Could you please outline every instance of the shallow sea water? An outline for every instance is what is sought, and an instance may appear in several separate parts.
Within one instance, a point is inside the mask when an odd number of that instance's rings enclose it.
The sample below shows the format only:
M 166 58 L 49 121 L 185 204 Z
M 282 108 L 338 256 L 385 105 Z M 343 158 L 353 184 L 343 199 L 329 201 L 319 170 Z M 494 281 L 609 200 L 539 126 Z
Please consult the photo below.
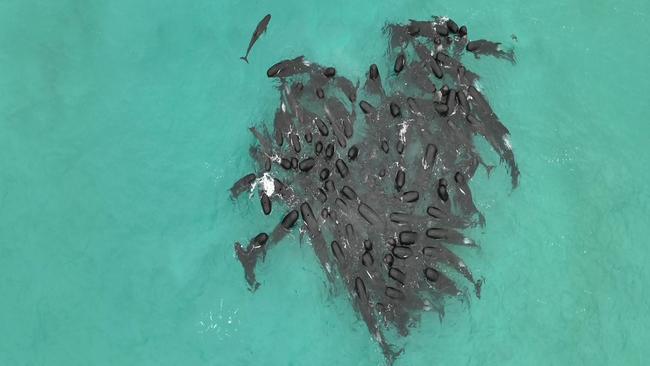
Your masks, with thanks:
M 650 3 L 641 0 L 503 1 L 294 1 L 71 1 L 0 0 L 0 332 L 0 365 L 383 365 L 382 354 L 345 296 L 331 296 L 309 244 L 294 234 L 270 252 L 257 274 L 262 285 L 255 294 L 248 291 L 232 245 L 272 226 L 281 218 L 281 209 L 264 218 L 257 199 L 232 201 L 226 188 L 254 167 L 246 151 L 254 139 L 246 127 L 272 119 L 279 95 L 264 71 L 277 60 L 302 55 L 352 77 L 362 76 L 373 61 L 386 71 L 386 40 L 380 29 L 385 23 L 444 14 L 469 27 L 470 36 L 500 41 L 516 50 L 517 64 L 467 57 L 467 63 L 482 76 L 481 86 L 509 131 L 522 174 L 520 187 L 511 191 L 505 167 L 498 167 L 489 178 L 481 171 L 472 182 L 474 197 L 487 220 L 486 227 L 472 233 L 482 248 L 461 253 L 476 275 L 486 277 L 481 300 L 449 301 L 443 322 L 430 312 L 401 344 L 407 349 L 394 365 L 644 365 L 650 357 L 650 291 L 650 259 L 649 122 Z M 240 61 L 256 23 L 267 13 L 274 15 L 268 31 L 251 52 L 249 66 Z M 486 146 L 487 160 L 499 163 Z

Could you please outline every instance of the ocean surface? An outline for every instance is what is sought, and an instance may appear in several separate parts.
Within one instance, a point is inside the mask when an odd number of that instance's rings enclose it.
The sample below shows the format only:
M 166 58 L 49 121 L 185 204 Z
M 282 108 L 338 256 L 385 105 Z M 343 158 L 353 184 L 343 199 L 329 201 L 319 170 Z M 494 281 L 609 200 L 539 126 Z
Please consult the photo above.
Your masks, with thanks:
M 345 296 L 331 296 L 309 243 L 295 234 L 272 250 L 257 271 L 261 286 L 254 294 L 247 289 L 241 264 L 235 258 L 232 244 L 274 227 L 282 213 L 263 216 L 257 199 L 230 200 L 227 188 L 254 167 L 247 150 L 254 140 L 247 127 L 272 120 L 279 96 L 265 70 L 280 59 L 303 55 L 353 78 L 364 74 L 372 62 L 388 65 L 383 24 L 446 15 L 467 26 L 471 37 L 495 40 L 515 49 L 517 65 L 487 57 L 465 61 L 482 76 L 481 87 L 509 131 L 522 176 L 519 188 L 512 191 L 506 169 L 501 165 L 489 176 L 482 170 L 470 184 L 488 225 L 471 233 L 482 247 L 460 253 L 477 276 L 486 278 L 481 299 L 449 300 L 443 320 L 428 312 L 400 345 L 407 349 L 394 365 L 646 365 L 650 356 L 650 188 L 650 76 L 650 2 L 644 0 L 452 1 L 310 1 L 158 0 L 73 1 L 0 0 L 0 365 L 215 365 L 222 366 L 384 365 L 383 355 Z M 267 33 L 254 45 L 248 65 L 241 61 L 256 23 L 268 12 L 273 16 Z M 499 165 L 498 157 L 487 150 L 486 160 Z

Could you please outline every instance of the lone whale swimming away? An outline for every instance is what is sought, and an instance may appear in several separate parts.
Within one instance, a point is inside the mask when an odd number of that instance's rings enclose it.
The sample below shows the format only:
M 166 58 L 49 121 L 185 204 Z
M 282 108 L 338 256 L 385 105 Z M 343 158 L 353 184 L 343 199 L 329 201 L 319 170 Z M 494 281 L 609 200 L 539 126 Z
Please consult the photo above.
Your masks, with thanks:
M 271 15 L 267 14 L 258 24 L 252 36 L 247 49 L 246 55 L 239 58 L 243 60 L 248 64 L 248 57 L 251 50 L 255 43 L 261 36 L 266 30 L 269 23 L 271 19 Z
M 477 247 L 476 243 L 462 233 L 465 229 L 484 225 L 485 220 L 474 204 L 469 182 L 480 167 L 490 171 L 474 143 L 475 137 L 485 138 L 508 168 L 513 189 L 518 184 L 519 172 L 509 140 L 509 131 L 499 120 L 478 87 L 478 76 L 461 64 L 461 58 L 467 51 L 514 61 L 513 51 L 499 51 L 498 44 L 483 40 L 468 44 L 467 28 L 445 18 L 434 17 L 431 21 L 411 21 L 407 24 L 389 24 L 386 29 L 390 39 L 389 55 L 391 68 L 382 76 L 377 64 L 370 65 L 362 87 L 337 73 L 335 69 L 307 61 L 301 56 L 279 62 L 268 69 L 267 76 L 277 80 L 281 98 L 271 130 L 264 125 L 250 129 L 259 142 L 249 150 L 258 167 L 235 183 L 230 191 L 233 199 L 248 191 L 258 191 L 263 212 L 267 214 L 274 208 L 286 207 L 287 213 L 269 234 L 263 232 L 255 235 L 246 246 L 236 242 L 235 251 L 244 268 L 245 279 L 253 291 L 259 287 L 255 274 L 256 263 L 297 226 L 308 236 L 318 261 L 331 285 L 345 287 L 355 309 L 382 350 L 388 364 L 392 364 L 400 352 L 387 337 L 387 330 L 395 330 L 399 336 L 406 336 L 410 326 L 417 323 L 423 311 L 434 311 L 443 317 L 445 298 L 467 296 L 460 283 L 469 283 L 474 294 L 479 298 L 483 281 L 474 277 L 469 268 L 454 251 L 453 247 Z

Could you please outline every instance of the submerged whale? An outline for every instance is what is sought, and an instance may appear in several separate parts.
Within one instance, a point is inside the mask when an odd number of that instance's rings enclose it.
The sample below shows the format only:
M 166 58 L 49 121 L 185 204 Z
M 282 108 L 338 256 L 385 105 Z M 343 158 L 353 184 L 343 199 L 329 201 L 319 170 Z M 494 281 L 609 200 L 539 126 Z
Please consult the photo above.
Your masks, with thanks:
M 256 42 L 266 30 L 271 19 L 271 15 L 267 14 L 258 24 L 252 36 L 248 47 L 245 55 L 239 58 L 248 63 L 248 57 L 250 52 L 252 48 Z
M 280 61 L 267 70 L 267 76 L 277 82 L 281 102 L 275 113 L 272 130 L 251 128 L 258 142 L 251 148 L 251 156 L 258 164 L 257 171 L 241 178 L 231 189 L 232 197 L 257 189 L 264 214 L 271 214 L 271 200 L 275 210 L 286 209 L 286 213 L 270 232 L 257 234 L 245 246 L 236 242 L 235 250 L 244 270 L 246 282 L 253 291 L 260 286 L 255 275 L 256 263 L 266 257 L 266 252 L 298 227 L 309 239 L 319 263 L 332 286 L 343 285 L 348 292 L 352 305 L 383 352 L 389 365 L 403 352 L 387 334 L 384 324 L 396 331 L 397 336 L 406 336 L 423 311 L 432 310 L 443 316 L 445 299 L 465 296 L 464 282 L 470 284 L 474 294 L 479 297 L 484 280 L 475 278 L 463 260 L 449 248 L 456 246 L 472 248 L 478 245 L 462 233 L 470 227 L 485 225 L 483 217 L 474 204 L 468 183 L 481 166 L 490 171 L 474 144 L 475 138 L 483 138 L 491 145 L 509 171 L 513 188 L 518 185 L 519 171 L 509 140 L 509 132 L 476 85 L 479 77 L 460 62 L 464 51 L 511 59 L 497 50 L 498 44 L 483 40 L 468 41 L 467 28 L 449 19 L 436 17 L 430 20 L 387 25 L 390 46 L 388 56 L 392 70 L 382 70 L 387 80 L 382 80 L 378 64 L 370 65 L 364 83 L 354 83 L 332 68 L 306 61 L 303 56 Z

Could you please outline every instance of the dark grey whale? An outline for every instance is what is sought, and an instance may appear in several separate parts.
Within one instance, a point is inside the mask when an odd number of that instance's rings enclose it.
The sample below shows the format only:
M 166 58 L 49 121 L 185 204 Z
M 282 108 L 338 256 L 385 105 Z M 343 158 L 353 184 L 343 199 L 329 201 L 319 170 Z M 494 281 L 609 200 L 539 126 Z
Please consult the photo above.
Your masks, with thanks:
M 500 48 L 501 43 L 488 41 L 481 39 L 482 40 L 471 41 L 467 43 L 466 48 L 467 51 L 474 53 L 477 58 L 481 55 L 487 55 L 508 60 L 514 63 L 515 61 L 514 54 L 513 50 L 505 51 Z
M 256 41 L 257 41 L 266 30 L 269 23 L 271 19 L 271 15 L 267 14 L 258 24 L 252 36 L 248 47 L 245 55 L 239 58 L 248 63 L 248 57 L 251 50 Z

